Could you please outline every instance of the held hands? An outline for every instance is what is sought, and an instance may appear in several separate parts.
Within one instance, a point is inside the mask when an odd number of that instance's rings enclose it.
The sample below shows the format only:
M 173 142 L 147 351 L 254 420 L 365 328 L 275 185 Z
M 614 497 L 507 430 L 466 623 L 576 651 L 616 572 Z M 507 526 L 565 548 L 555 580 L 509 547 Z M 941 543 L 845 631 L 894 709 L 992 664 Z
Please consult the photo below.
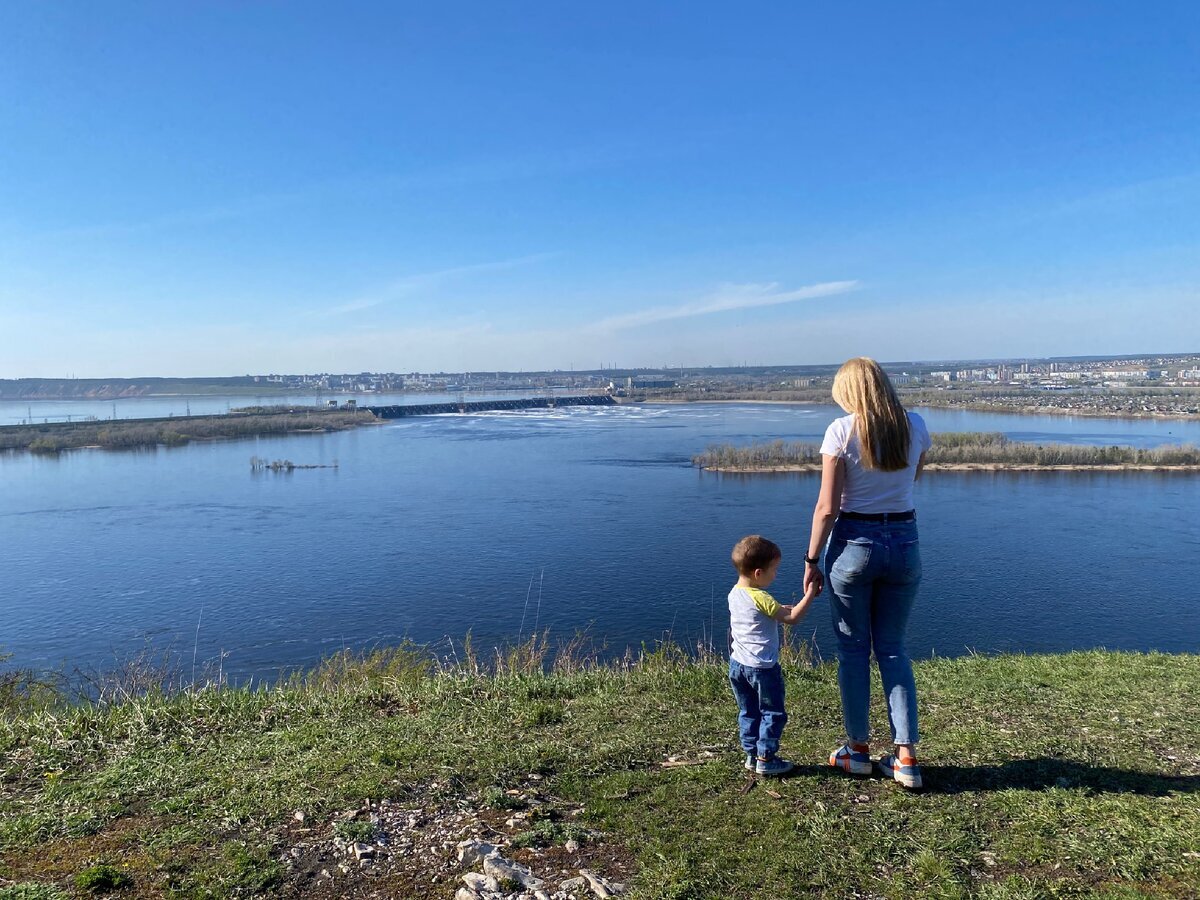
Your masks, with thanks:
M 810 581 L 806 575 L 804 587 L 804 595 L 798 605 L 802 605 L 807 606 L 820 595 L 823 585 L 819 571 L 817 574 L 818 578 L 814 581 Z
M 809 585 L 806 589 L 803 598 L 791 605 L 781 605 L 775 616 L 777 620 L 789 625 L 796 624 L 805 616 L 812 601 L 820 594 L 820 588 Z
M 805 595 L 807 598 L 811 590 L 814 598 L 822 592 L 824 584 L 824 577 L 819 568 L 806 562 L 804 578 L 804 585 Z

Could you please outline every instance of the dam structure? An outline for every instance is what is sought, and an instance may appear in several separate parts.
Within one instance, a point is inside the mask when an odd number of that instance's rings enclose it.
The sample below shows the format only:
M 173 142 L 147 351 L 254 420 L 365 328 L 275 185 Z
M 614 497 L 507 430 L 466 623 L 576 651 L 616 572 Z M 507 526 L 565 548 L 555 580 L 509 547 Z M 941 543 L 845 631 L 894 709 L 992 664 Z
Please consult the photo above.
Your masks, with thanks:
M 417 404 L 378 406 L 361 406 L 357 408 L 371 412 L 379 419 L 393 419 L 414 416 L 446 414 L 457 414 L 504 410 L 549 409 L 564 406 L 614 406 L 616 402 L 609 394 L 595 394 L 574 396 L 555 396 L 513 399 L 502 399 L 479 401 L 454 401 L 428 404 Z

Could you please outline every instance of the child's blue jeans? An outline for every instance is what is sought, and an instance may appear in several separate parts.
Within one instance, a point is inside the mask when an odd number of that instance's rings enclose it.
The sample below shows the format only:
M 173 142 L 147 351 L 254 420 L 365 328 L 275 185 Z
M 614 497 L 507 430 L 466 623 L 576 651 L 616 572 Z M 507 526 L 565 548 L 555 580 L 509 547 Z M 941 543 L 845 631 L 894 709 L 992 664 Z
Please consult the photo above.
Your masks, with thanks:
M 781 668 L 778 664 L 768 668 L 749 667 L 730 659 L 729 678 L 739 709 L 738 721 L 740 741 L 744 752 L 766 759 L 776 756 L 787 716 L 784 705 L 784 685 Z

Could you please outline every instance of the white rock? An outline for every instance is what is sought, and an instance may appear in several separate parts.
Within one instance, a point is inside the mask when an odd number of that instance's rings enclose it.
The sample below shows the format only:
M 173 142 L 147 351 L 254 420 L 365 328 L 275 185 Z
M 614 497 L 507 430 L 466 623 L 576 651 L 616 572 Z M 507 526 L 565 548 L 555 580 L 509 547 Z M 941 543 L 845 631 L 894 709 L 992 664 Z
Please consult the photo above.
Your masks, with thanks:
M 297 822 L 302 824 L 306 821 L 307 817 L 304 811 L 298 810 L 293 813 L 293 819 Z
M 580 876 L 567 879 L 560 883 L 559 887 L 561 891 L 572 891 L 584 888 L 588 883 L 586 878 Z
M 352 852 L 356 859 L 361 860 L 373 858 L 376 853 L 375 848 L 367 844 L 359 842 L 355 842 L 352 846 Z
M 602 900 L 616 896 L 624 890 L 624 886 L 610 882 L 602 876 L 585 869 L 580 869 L 580 875 L 586 879 L 594 895 Z
M 565 850 L 569 853 L 577 853 L 580 847 L 579 843 L 575 839 L 570 839 L 565 844 Z
M 482 862 L 487 857 L 498 852 L 498 848 L 492 844 L 475 839 L 468 839 L 458 843 L 458 861 L 468 866 L 472 866 Z
M 479 895 L 467 888 L 459 888 L 454 895 L 454 900 L 479 900 Z
M 529 869 L 498 854 L 484 858 L 483 867 L 485 873 L 492 876 L 501 882 L 512 881 L 520 883 L 523 887 L 533 890 L 540 889 L 544 883 L 541 879 L 535 877 Z
M 490 892 L 500 892 L 502 888 L 499 881 L 494 877 L 475 872 L 471 872 L 462 876 L 462 879 L 468 888 L 477 893 Z

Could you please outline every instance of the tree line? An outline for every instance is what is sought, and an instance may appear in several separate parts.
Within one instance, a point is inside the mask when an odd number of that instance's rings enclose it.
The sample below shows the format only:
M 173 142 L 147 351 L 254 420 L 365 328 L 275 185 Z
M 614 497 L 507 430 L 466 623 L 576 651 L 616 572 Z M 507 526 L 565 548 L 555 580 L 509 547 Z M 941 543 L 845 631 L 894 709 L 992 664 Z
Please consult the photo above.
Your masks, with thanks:
M 377 421 L 369 411 L 314 411 L 310 413 L 281 414 L 256 416 L 231 415 L 148 422 L 92 422 L 22 426 L 0 430 L 0 450 L 27 450 L 37 453 L 52 453 L 80 447 L 98 447 L 108 449 L 128 449 L 158 445 L 177 446 L 193 440 L 232 438 L 300 432 L 344 430 Z
M 1014 442 L 1001 433 L 964 432 L 934 433 L 932 446 L 926 456 L 926 463 L 932 465 L 978 464 L 993 465 L 1078 466 L 1146 466 L 1183 467 L 1200 466 L 1200 448 L 1193 445 L 1175 445 L 1152 448 L 1140 448 L 1124 446 L 1094 446 L 1054 443 Z M 794 466 L 819 466 L 821 462 L 818 444 L 777 440 L 743 447 L 728 444 L 714 445 L 692 458 L 693 465 L 703 468 L 736 469 L 761 469 Z

